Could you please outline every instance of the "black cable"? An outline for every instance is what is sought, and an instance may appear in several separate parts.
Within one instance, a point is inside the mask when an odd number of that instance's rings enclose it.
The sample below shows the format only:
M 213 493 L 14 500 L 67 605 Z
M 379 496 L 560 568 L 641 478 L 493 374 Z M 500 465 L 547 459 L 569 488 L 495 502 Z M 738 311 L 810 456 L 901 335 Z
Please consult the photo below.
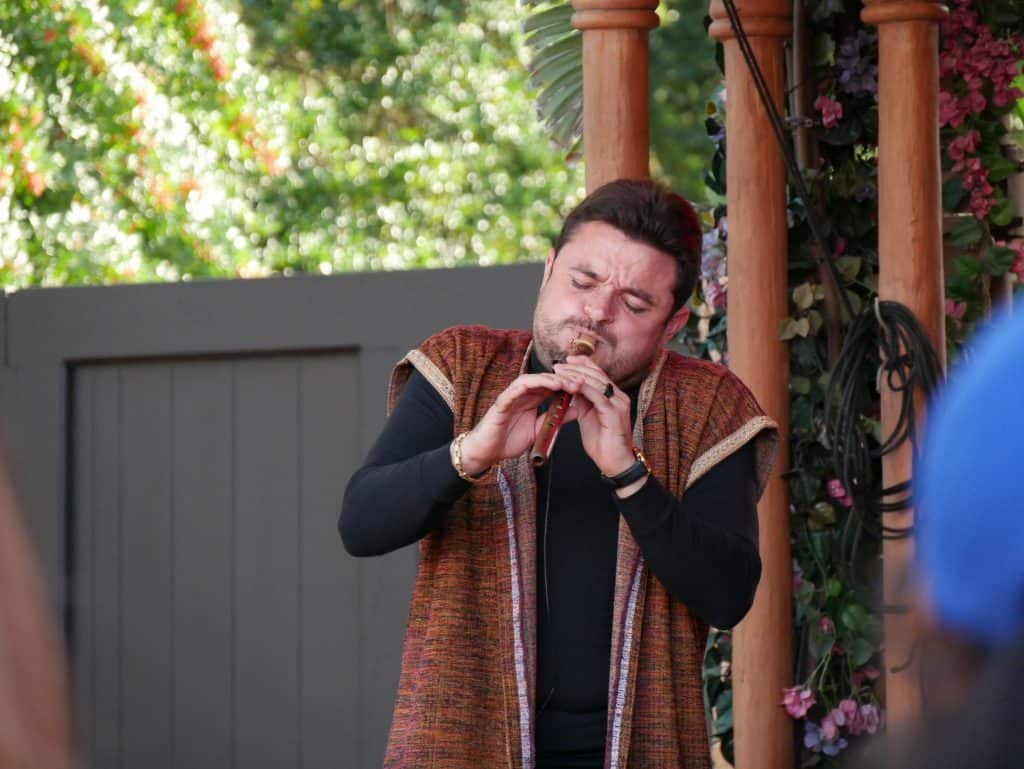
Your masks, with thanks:
M 824 265 L 848 318 L 852 319 L 854 315 L 852 304 L 842 287 L 838 271 L 833 259 L 825 256 L 835 250 L 828 247 L 822 223 L 818 220 L 818 213 L 811 204 L 810 193 L 787 137 L 785 125 L 752 49 L 733 0 L 722 0 L 741 52 L 768 118 L 791 182 L 804 204 L 804 212 L 814 240 L 819 248 L 816 253 L 812 248 L 812 256 L 819 265 Z
M 859 514 L 866 531 L 877 538 L 903 538 L 911 535 L 912 527 L 893 527 L 882 522 L 881 514 L 906 509 L 912 504 L 911 480 L 902 481 L 883 488 L 874 471 L 876 461 L 909 440 L 916 452 L 917 439 L 913 396 L 918 389 L 927 397 L 937 390 L 942 378 L 941 364 L 925 332 L 909 309 L 897 302 L 878 301 L 866 307 L 851 324 L 833 370 L 826 395 L 825 430 L 839 480 L 852 498 L 851 515 Z M 875 391 L 884 374 L 889 389 L 900 395 L 898 417 L 889 436 L 881 436 L 881 442 L 873 446 L 861 421 L 876 401 Z M 864 375 L 866 362 L 876 365 L 878 374 L 874 382 Z

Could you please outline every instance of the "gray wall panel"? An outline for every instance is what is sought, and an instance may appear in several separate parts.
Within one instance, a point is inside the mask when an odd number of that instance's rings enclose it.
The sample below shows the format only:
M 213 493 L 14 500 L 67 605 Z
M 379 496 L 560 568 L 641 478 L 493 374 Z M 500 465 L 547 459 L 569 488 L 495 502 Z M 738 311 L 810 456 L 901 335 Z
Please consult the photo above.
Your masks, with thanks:
M 121 746 L 124 766 L 151 769 L 169 769 L 171 756 L 172 604 L 172 451 L 174 436 L 171 417 L 173 401 L 170 368 L 167 364 L 148 365 L 137 364 L 120 366 L 121 450 L 121 610 L 122 622 L 121 687 L 123 728 Z
M 181 769 L 231 766 L 232 574 L 232 483 L 231 363 L 211 361 L 176 364 L 173 369 L 174 403 L 174 495 L 173 582 L 174 766 Z
M 82 664 L 92 663 L 92 671 L 83 670 L 93 679 L 92 718 L 82 714 L 92 725 L 93 765 L 99 767 L 120 767 L 122 726 L 121 687 L 122 636 L 121 611 L 122 562 L 120 558 L 122 529 L 120 398 L 120 372 L 115 368 L 96 370 L 93 380 L 95 390 L 92 399 L 94 433 L 82 440 L 81 447 L 88 446 L 93 455 L 94 513 L 91 542 L 93 574 L 80 575 L 91 582 L 94 599 L 93 629 L 94 627 L 93 660 L 81 660 Z
M 235 569 L 233 578 L 235 601 L 234 669 L 235 673 L 235 765 L 248 769 L 292 767 L 298 759 L 298 732 L 296 718 L 298 706 L 298 614 L 299 480 L 298 367 L 294 358 L 275 358 L 235 363 L 234 422 Z
M 256 281 L 204 281 L 191 284 L 23 291 L 5 300 L 6 318 L 0 328 L 8 357 L 0 363 L 0 429 L 9 442 L 12 471 L 58 612 L 69 602 L 74 678 L 85 765 L 94 768 L 379 767 L 388 732 L 416 554 L 414 546 L 379 559 L 355 560 L 344 554 L 335 529 L 343 488 L 383 424 L 387 376 L 396 359 L 428 334 L 460 321 L 519 328 L 527 325 L 540 271 L 539 264 L 497 268 Z
M 359 359 L 355 356 L 305 357 L 300 369 L 302 456 L 300 537 L 301 541 L 301 734 L 302 762 L 296 769 L 338 769 L 340 756 L 351 755 L 352 747 L 360 743 L 360 717 L 366 706 L 360 701 L 358 680 L 362 650 L 359 645 L 360 563 L 343 554 L 337 532 L 337 517 L 345 485 L 362 458 L 356 434 L 360 408 L 358 394 Z
M 95 698 L 94 684 L 96 647 L 95 643 L 97 608 L 94 591 L 97 570 L 94 558 L 95 543 L 94 528 L 97 522 L 95 493 L 96 447 L 92 443 L 97 436 L 94 420 L 96 371 L 86 369 L 75 376 L 74 433 L 91 443 L 75 452 L 73 471 L 75 490 L 73 505 L 74 572 L 71 577 L 76 586 L 76 600 L 74 606 L 74 618 L 75 654 L 71 662 L 76 705 L 80 715 L 81 739 L 88 756 L 92 754 L 92 726 L 90 722 Z

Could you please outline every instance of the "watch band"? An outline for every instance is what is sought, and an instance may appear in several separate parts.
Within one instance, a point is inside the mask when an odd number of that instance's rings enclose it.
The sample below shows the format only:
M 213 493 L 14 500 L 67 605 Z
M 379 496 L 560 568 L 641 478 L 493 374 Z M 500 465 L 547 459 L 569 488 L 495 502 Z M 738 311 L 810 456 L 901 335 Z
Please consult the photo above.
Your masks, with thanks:
M 617 489 L 625 487 L 646 476 L 651 474 L 651 469 L 645 457 L 639 448 L 633 446 L 632 450 L 636 459 L 634 463 L 625 470 L 613 476 L 607 476 L 602 473 L 600 477 L 602 481 L 613 489 Z

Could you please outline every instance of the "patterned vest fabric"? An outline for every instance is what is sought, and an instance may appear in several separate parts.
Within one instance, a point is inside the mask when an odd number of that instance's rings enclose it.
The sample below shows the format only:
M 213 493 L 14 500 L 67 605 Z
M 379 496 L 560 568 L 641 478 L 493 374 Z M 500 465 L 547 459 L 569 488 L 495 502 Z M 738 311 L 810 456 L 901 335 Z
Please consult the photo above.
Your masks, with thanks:
M 505 461 L 465 493 L 436 530 L 420 541 L 420 559 L 409 613 L 398 694 L 385 762 L 388 769 L 532 769 L 536 663 L 536 482 L 526 454 Z M 710 762 L 701 684 L 702 659 L 708 626 L 673 599 L 648 569 L 626 523 L 620 520 L 613 615 L 605 766 L 611 769 L 708 769 Z M 758 496 L 764 489 L 778 443 L 777 429 L 744 385 L 722 366 L 664 351 L 640 388 L 634 441 L 645 453 L 657 478 L 677 497 L 716 464 L 751 441 L 755 441 Z M 411 352 L 395 367 L 389 390 L 389 411 L 415 366 L 453 409 L 455 434 L 471 429 L 508 385 L 526 369 L 532 339 L 528 332 L 461 326 L 442 331 Z

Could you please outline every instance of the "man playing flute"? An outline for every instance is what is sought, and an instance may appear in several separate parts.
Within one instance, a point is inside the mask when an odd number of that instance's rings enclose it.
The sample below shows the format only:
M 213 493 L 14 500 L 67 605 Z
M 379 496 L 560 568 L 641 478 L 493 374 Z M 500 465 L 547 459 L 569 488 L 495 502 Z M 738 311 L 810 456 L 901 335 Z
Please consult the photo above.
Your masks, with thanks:
M 546 262 L 530 332 L 456 326 L 426 340 L 398 364 L 391 379 L 388 422 L 346 490 L 339 526 L 345 546 L 355 556 L 377 555 L 419 541 L 420 559 L 407 627 L 400 683 L 384 766 L 422 769 L 699 768 L 711 765 L 700 681 L 708 625 L 730 628 L 748 612 L 760 575 L 756 509 L 778 441 L 776 428 L 741 382 L 722 366 L 664 350 L 685 324 L 700 261 L 700 223 L 687 201 L 654 182 L 619 180 L 597 189 L 570 213 Z M 573 396 L 547 461 L 537 466 L 529 460 L 548 407 L 563 392 Z M 582 338 L 590 342 L 592 355 L 573 355 L 572 343 Z

